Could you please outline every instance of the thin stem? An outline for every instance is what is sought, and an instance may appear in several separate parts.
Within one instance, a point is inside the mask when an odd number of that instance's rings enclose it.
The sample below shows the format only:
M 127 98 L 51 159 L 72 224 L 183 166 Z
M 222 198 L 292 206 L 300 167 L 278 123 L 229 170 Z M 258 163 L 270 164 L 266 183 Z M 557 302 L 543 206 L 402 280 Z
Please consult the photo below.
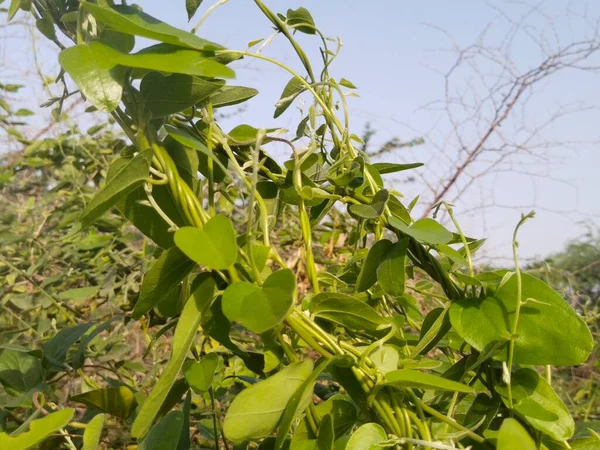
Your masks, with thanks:
M 532 211 L 526 215 L 522 215 L 520 220 L 514 230 L 512 243 L 513 251 L 513 257 L 515 268 L 515 273 L 517 280 L 517 296 L 514 317 L 511 330 L 511 336 L 509 344 L 509 354 L 507 363 L 508 387 L 508 397 L 509 407 L 512 411 L 513 406 L 512 387 L 512 368 L 514 357 L 515 342 L 522 303 L 522 280 L 518 257 L 518 246 L 517 235 L 520 228 L 527 220 L 534 217 L 535 213 Z

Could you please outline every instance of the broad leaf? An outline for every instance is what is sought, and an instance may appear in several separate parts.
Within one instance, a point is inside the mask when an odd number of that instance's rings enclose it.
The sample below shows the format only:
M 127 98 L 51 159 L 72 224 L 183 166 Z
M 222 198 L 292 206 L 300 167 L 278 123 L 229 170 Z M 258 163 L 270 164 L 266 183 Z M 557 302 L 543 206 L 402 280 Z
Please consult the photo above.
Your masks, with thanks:
M 393 244 L 383 255 L 377 270 L 377 281 L 385 293 L 391 296 L 400 296 L 404 293 L 405 285 L 405 279 L 406 275 L 405 271 L 408 243 L 408 239 L 404 238 Z
M 191 227 L 184 227 L 179 229 L 175 234 L 175 243 L 184 254 L 189 258 L 199 264 L 212 269 L 221 270 L 227 269 L 233 265 L 237 258 L 237 251 L 236 232 L 230 219 L 222 215 L 215 215 L 206 223 L 202 229 Z
M 171 125 L 165 125 L 164 128 L 170 136 L 178 142 L 186 146 L 194 149 L 205 155 L 206 157 L 211 158 L 216 165 L 224 172 L 227 172 L 227 168 L 220 160 L 215 153 L 209 151 L 205 144 L 185 131 L 179 128 L 177 128 Z
M 188 22 L 194 16 L 197 10 L 200 6 L 202 4 L 203 0 L 186 0 L 186 10 L 188 18 Z
M 304 83 L 297 78 L 293 77 L 286 85 L 276 106 L 274 117 L 275 118 L 279 117 L 293 102 L 297 96 L 301 94 L 306 88 Z
M 370 204 L 352 204 L 348 207 L 348 211 L 351 215 L 366 219 L 374 219 L 379 217 L 383 212 L 389 198 L 389 192 L 383 188 L 375 194 L 372 199 Z
M 434 375 L 418 371 L 407 369 L 401 369 L 386 373 L 384 379 L 378 386 L 393 386 L 401 388 L 412 388 L 425 390 L 444 391 L 450 391 L 468 393 L 474 393 L 475 389 L 469 386 L 444 378 Z
M 140 93 L 144 101 L 144 105 L 152 114 L 152 118 L 159 118 L 183 111 L 205 99 L 223 87 L 225 82 L 221 80 L 215 81 L 209 81 L 201 78 L 188 75 L 176 74 L 165 76 L 158 72 L 149 72 L 142 80 L 140 87 Z
M 81 218 L 82 227 L 86 227 L 90 225 L 129 193 L 145 182 L 149 175 L 150 165 L 153 153 L 151 148 L 140 153 L 120 169 L 114 176 L 94 197 L 88 204 Z
M 44 353 L 44 366 L 50 365 L 63 370 L 68 350 L 95 324 L 91 323 L 84 323 L 66 328 L 61 329 L 50 341 L 45 342 L 42 346 Z
M 241 86 L 225 86 L 211 96 L 209 100 L 214 108 L 236 105 L 244 102 L 254 97 L 259 93 L 257 89 Z
M 98 389 L 90 391 L 70 397 L 71 401 L 82 403 L 90 407 L 115 416 L 123 419 L 127 419 L 134 413 L 137 403 L 134 394 L 128 387 L 121 386 L 119 387 L 113 387 Z
M 31 448 L 40 443 L 48 437 L 66 426 L 71 420 L 74 414 L 75 410 L 71 408 L 66 408 L 52 413 L 42 418 L 34 420 L 29 424 L 29 431 L 19 434 L 15 436 L 11 436 L 6 433 L 0 433 L 0 448 L 14 450 L 23 450 Z
M 140 438 L 147 434 L 159 412 L 161 406 L 167 397 L 185 360 L 188 351 L 195 337 L 202 318 L 202 314 L 207 310 L 214 296 L 216 285 L 209 273 L 202 273 L 195 278 L 192 288 L 192 295 L 185 305 L 178 322 L 172 341 L 172 351 L 170 360 L 150 395 L 143 403 L 132 427 L 132 436 Z
M 314 304 L 312 311 L 316 317 L 321 317 L 341 325 L 351 330 L 376 331 L 387 322 L 370 306 L 353 297 L 343 294 L 334 292 L 318 294 L 314 296 L 311 303 Z
M 96 450 L 99 448 L 99 444 L 101 437 L 105 418 L 104 414 L 96 414 L 88 423 L 85 428 L 83 436 L 83 445 L 81 450 Z
M 374 243 L 370 249 L 364 261 L 356 282 L 356 292 L 362 292 L 372 287 L 377 281 L 377 269 L 385 252 L 393 245 L 392 242 L 386 239 L 381 239 Z
M 305 7 L 301 7 L 295 10 L 288 9 L 287 14 L 287 24 L 294 29 L 303 33 L 310 34 L 316 34 L 316 27 L 313 19 L 309 11 Z
M 229 320 L 238 322 L 255 333 L 261 333 L 274 327 L 283 321 L 293 306 L 294 294 L 296 287 L 296 281 L 294 273 L 288 269 L 280 269 L 267 277 L 262 287 L 247 283 L 234 283 L 228 286 L 223 295 L 222 305 L 224 314 Z
M 512 382 L 513 410 L 533 427 L 541 431 L 556 440 L 561 441 L 569 438 L 573 435 L 575 426 L 569 411 L 546 380 L 538 374 L 534 369 L 522 368 L 512 374 Z M 503 385 L 496 385 L 496 391 L 503 397 L 504 403 L 508 405 L 508 387 Z
M 0 383 L 8 390 L 24 393 L 38 385 L 42 380 L 42 373 L 41 360 L 25 352 L 7 349 L 0 354 Z
M 183 366 L 183 373 L 190 387 L 198 394 L 208 391 L 212 384 L 219 362 L 219 354 L 211 352 L 207 354 L 199 361 L 186 361 Z
M 114 30 L 125 33 L 144 37 L 166 43 L 198 50 L 205 50 L 212 51 L 222 49 L 222 47 L 209 41 L 202 39 L 191 33 L 186 32 L 171 26 L 147 14 L 141 12 L 139 8 L 132 6 L 119 5 L 112 8 L 87 2 L 81 2 L 81 6 L 84 6 L 95 17 L 97 21 Z
M 164 299 L 171 298 L 171 301 L 176 302 L 175 295 L 182 282 L 195 266 L 194 262 L 189 259 L 176 247 L 172 247 L 161 255 L 154 263 L 148 272 L 144 277 L 138 299 L 132 313 L 132 318 L 137 319 L 148 312 L 155 307 Z
M 523 426 L 515 419 L 511 418 L 505 418 L 498 433 L 497 446 L 497 450 L 513 450 L 517 449 L 522 450 L 537 450 L 538 447 L 533 439 L 527 432 Z
M 172 450 L 176 449 L 181 436 L 181 432 L 184 420 L 182 411 L 172 411 L 161 419 L 150 431 L 146 437 L 138 447 L 138 450 Z
M 59 61 L 61 66 L 73 79 L 83 94 L 97 109 L 110 112 L 117 108 L 122 96 L 125 72 L 112 60 L 103 56 L 104 46 L 111 52 L 116 51 L 100 43 L 93 43 L 89 45 L 80 44 L 63 50 L 59 55 Z
M 545 365 L 576 365 L 586 361 L 595 343 L 587 326 L 580 316 L 569 306 L 567 302 L 542 281 L 529 274 L 522 274 L 522 300 L 526 302 L 521 306 L 514 347 L 514 362 L 518 364 Z M 462 299 L 455 302 L 450 309 L 450 318 L 452 325 L 465 341 L 480 351 L 492 343 L 510 340 L 517 301 L 517 277 L 513 274 L 497 291 L 495 295 L 481 299 Z M 495 357 L 506 361 L 508 356 L 508 346 Z
M 381 426 L 375 423 L 366 423 L 360 427 L 352 434 L 345 447 L 346 450 L 369 450 L 372 446 L 376 446 L 381 443 L 387 440 L 387 434 Z
M 338 357 L 338 359 L 321 359 L 309 377 L 301 385 L 290 399 L 287 405 L 280 421 L 278 435 L 274 446 L 274 450 L 279 450 L 281 449 L 293 422 L 299 414 L 303 412 L 311 401 L 315 384 L 317 380 L 330 364 L 336 364 L 345 357 Z M 350 365 L 353 363 L 350 357 Z
M 245 389 L 234 398 L 227 412 L 223 426 L 223 430 L 227 438 L 236 443 L 267 436 L 275 429 L 290 399 L 301 385 L 311 374 L 313 370 L 313 364 L 311 360 L 305 360 L 301 362 L 291 364 L 276 374 Z
M 430 244 L 446 244 L 453 239 L 453 234 L 433 219 L 427 218 L 421 219 L 413 223 L 410 227 L 400 220 L 395 217 L 390 217 L 389 224 L 394 228 L 409 236 L 410 236 L 420 241 Z

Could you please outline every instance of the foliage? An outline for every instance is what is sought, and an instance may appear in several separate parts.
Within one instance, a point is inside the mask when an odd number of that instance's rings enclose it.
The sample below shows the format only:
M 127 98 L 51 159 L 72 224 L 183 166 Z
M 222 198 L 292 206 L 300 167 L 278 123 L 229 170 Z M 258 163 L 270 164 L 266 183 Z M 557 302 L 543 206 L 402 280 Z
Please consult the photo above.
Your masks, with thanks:
M 60 202 L 60 214 L 46 217 L 45 245 L 37 247 L 42 228 L 24 230 L 15 239 L 22 246 L 3 262 L 11 311 L 5 319 L 13 327 L 36 307 L 47 315 L 48 328 L 17 330 L 0 355 L 0 382 L 4 388 L 7 439 L 31 439 L 32 446 L 52 433 L 54 448 L 93 448 L 98 441 L 115 448 L 133 444 L 143 448 L 254 448 L 365 449 L 373 447 L 426 448 L 507 448 L 534 443 L 538 448 L 567 448 L 574 433 L 574 420 L 550 383 L 531 366 L 582 364 L 590 355 L 594 341 L 584 321 L 545 283 L 519 271 L 517 231 L 531 215 L 523 216 L 513 239 L 515 270 L 475 273 L 470 259 L 483 242 L 463 235 L 450 204 L 442 203 L 457 229 L 452 232 L 431 218 L 414 220 L 400 192 L 385 188 L 384 175 L 418 166 L 370 162 L 362 140 L 350 130 L 346 96 L 356 88 L 346 79 L 335 80 L 328 72 L 342 45 L 324 37 L 306 8 L 275 14 L 259 0 L 255 5 L 291 45 L 305 71 L 304 76 L 260 53 L 227 49 L 144 14 L 139 8 L 105 2 L 17 2 L 13 4 L 52 20 L 55 29 L 74 44 L 61 50 L 62 82 L 68 74 L 93 107 L 107 111 L 130 140 L 50 140 L 27 150 L 19 164 L 7 170 L 10 195 L 16 195 L 14 177 L 25 170 L 25 181 L 51 193 L 38 198 Z M 216 122 L 213 109 L 251 99 L 252 89 L 224 85 L 233 72 L 229 65 L 241 58 L 258 58 L 288 72 L 291 78 L 275 108 L 281 115 L 300 94 L 311 99 L 292 142 L 274 130 L 243 124 L 226 133 Z M 80 274 L 79 290 L 44 283 L 40 273 L 60 283 L 72 280 L 61 273 L 43 274 L 41 261 L 58 257 Z M 295 36 L 301 32 L 318 41 L 324 64 L 318 76 Z M 44 425 L 57 414 L 73 414 L 67 404 L 85 404 L 85 412 L 51 427 L 29 421 L 48 412 Z M 265 150 L 272 141 L 290 147 L 291 157 L 280 165 Z M 131 54 L 134 37 L 148 38 L 160 43 Z M 14 312 L 16 294 L 37 295 L 18 309 Z M 123 233 L 124 218 L 144 235 Z M 169 341 L 170 354 L 166 359 L 155 343 Z M 68 399 L 55 388 L 67 379 Z M 186 2 L 187 13 L 192 16 L 200 2 Z M 42 176 L 47 163 L 58 179 Z M 140 355 L 139 336 L 147 339 L 145 353 Z M 68 245 L 54 246 L 58 232 Z M 32 169 L 30 157 L 43 161 Z M 135 344 L 122 343 L 127 335 Z M 122 217 L 105 215 L 116 210 Z

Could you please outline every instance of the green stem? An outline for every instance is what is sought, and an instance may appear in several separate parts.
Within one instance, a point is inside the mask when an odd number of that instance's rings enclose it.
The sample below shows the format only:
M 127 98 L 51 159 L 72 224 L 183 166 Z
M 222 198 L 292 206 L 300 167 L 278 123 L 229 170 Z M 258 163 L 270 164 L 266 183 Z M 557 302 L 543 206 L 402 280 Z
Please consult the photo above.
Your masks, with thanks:
M 508 384 L 508 397 L 509 407 L 512 411 L 513 406 L 512 387 L 512 368 L 513 364 L 515 343 L 520 315 L 520 311 L 522 304 L 522 280 L 518 257 L 518 246 L 517 235 L 520 228 L 527 220 L 534 217 L 535 213 L 532 211 L 526 215 L 522 215 L 520 220 L 514 230 L 512 243 L 513 251 L 513 257 L 515 268 L 515 274 L 517 278 L 517 296 L 514 317 L 511 329 L 511 336 L 509 344 L 509 352 L 507 364 Z

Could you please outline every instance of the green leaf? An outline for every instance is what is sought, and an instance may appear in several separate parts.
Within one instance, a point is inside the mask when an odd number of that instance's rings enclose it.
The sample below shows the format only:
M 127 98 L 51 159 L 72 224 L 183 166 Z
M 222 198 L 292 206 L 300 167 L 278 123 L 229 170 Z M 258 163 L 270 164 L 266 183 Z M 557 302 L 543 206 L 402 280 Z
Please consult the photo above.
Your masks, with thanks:
M 316 27 L 313 19 L 309 11 L 305 7 L 301 7 L 295 10 L 288 9 L 287 14 L 287 24 L 291 27 L 303 33 L 310 34 L 316 34 Z
M 252 88 L 240 86 L 225 86 L 210 97 L 210 102 L 214 108 L 236 105 L 244 102 L 256 96 L 259 92 L 258 90 Z
M 113 387 L 98 389 L 90 391 L 70 397 L 71 401 L 82 403 L 90 407 L 115 416 L 124 419 L 128 419 L 133 413 L 138 405 L 133 392 L 126 386 Z
M 188 22 L 194 16 L 197 10 L 200 6 L 201 5 L 203 0 L 186 0 L 186 10 L 188 18 Z
M 569 411 L 553 389 L 544 378 L 539 375 L 534 369 L 522 368 L 512 374 L 511 381 L 513 401 L 513 410 L 533 427 L 541 431 L 556 440 L 561 441 L 569 438 L 573 435 L 575 426 Z M 504 402 L 508 407 L 508 388 L 504 385 L 497 385 L 495 389 L 503 398 Z
M 205 144 L 198 139 L 190 135 L 185 131 L 179 128 L 177 128 L 171 125 L 165 125 L 164 128 L 171 137 L 185 146 L 195 149 L 212 160 L 223 172 L 227 173 L 227 168 L 221 161 L 216 154 L 210 151 Z
M 137 7 L 121 5 L 112 8 L 87 2 L 79 3 L 86 8 L 95 18 L 99 22 L 111 29 L 128 34 L 140 36 L 166 43 L 198 50 L 202 50 L 213 51 L 223 49 L 223 47 L 192 34 L 171 26 L 149 15 L 142 12 Z
M 233 353 L 242 359 L 247 368 L 256 373 L 262 374 L 265 366 L 264 355 L 260 353 L 244 350 L 234 343 L 230 338 L 230 334 L 232 327 L 231 323 L 223 313 L 222 308 L 222 297 L 218 297 L 212 304 L 206 313 L 202 321 L 202 327 L 203 331 Z
M 274 117 L 275 118 L 279 117 L 293 102 L 300 94 L 306 90 L 305 84 L 297 78 L 293 77 L 287 84 L 284 89 L 278 102 L 277 101 Z
M 528 300 L 521 306 L 519 320 L 514 343 L 514 363 L 537 365 L 576 365 L 585 362 L 593 349 L 594 343 L 591 333 L 582 318 L 571 308 L 567 302 L 542 281 L 529 274 L 522 274 L 522 301 Z M 465 341 L 480 351 L 492 343 L 510 340 L 517 301 L 517 277 L 513 274 L 493 295 L 482 299 L 461 299 L 452 304 L 450 311 L 450 319 L 453 327 Z M 508 357 L 508 348 L 504 348 L 495 358 L 506 361 Z
M 39 31 L 43 35 L 48 39 L 52 41 L 56 41 L 57 39 L 54 25 L 50 11 L 46 10 L 43 13 L 43 14 L 41 19 L 36 20 L 36 26 Z
M 64 49 L 59 55 L 59 62 L 61 66 L 73 79 L 85 97 L 99 110 L 111 112 L 117 108 L 122 96 L 125 71 L 107 56 L 117 51 L 98 42 L 93 42 L 88 45 L 83 44 Z
M 104 414 L 96 414 L 88 423 L 85 428 L 83 436 L 83 445 L 81 450 L 96 450 L 99 448 L 99 444 L 101 437 L 105 418 Z
M 423 322 L 420 332 L 419 342 L 412 351 L 411 357 L 414 357 L 419 354 L 427 354 L 439 340 L 450 330 L 451 326 L 448 316 L 448 312 L 451 304 L 448 304 L 448 306 L 444 308 L 435 308 L 428 313 Z
M 236 232 L 230 219 L 222 215 L 215 215 L 206 223 L 202 229 L 191 227 L 184 227 L 177 230 L 174 237 L 175 243 L 184 254 L 192 260 L 199 264 L 215 270 L 223 270 L 232 266 L 235 262 L 237 258 L 237 251 Z
M 180 438 L 184 420 L 182 411 L 172 411 L 161 419 L 150 431 L 146 437 L 141 443 L 138 448 L 138 450 L 171 450 L 176 449 Z
M 49 363 L 59 369 L 64 369 L 64 365 L 68 350 L 95 324 L 91 323 L 85 323 L 62 329 L 49 341 L 45 342 L 42 346 L 44 353 L 44 361 Z
M 145 191 L 144 186 L 140 185 L 130 193 L 118 201 L 115 205 L 120 214 L 132 223 L 138 230 L 151 239 L 159 246 L 165 250 L 174 246 L 173 237 L 173 233 L 170 229 L 170 225 L 157 213 L 155 209 L 139 202 L 143 201 L 147 201 L 147 195 Z M 183 226 L 185 222 L 176 205 L 168 186 L 160 185 L 154 185 L 152 189 L 152 195 L 159 206 L 168 217 L 179 226 Z M 109 169 L 106 179 L 107 184 L 118 173 L 123 165 L 127 164 L 127 160 L 122 158 L 115 161 Z
M 314 306 L 312 310 L 313 314 L 317 317 L 321 317 L 339 324 L 351 330 L 364 330 L 373 332 L 378 330 L 386 322 L 372 307 L 361 301 L 353 297 L 339 293 L 329 292 L 315 295 L 310 303 Z
M 222 429 L 228 439 L 236 443 L 252 439 L 259 439 L 267 436 L 275 429 L 290 399 L 306 379 L 310 377 L 313 370 L 313 364 L 311 360 L 304 361 L 291 364 L 276 374 L 245 389 L 234 398 L 227 412 Z
M 63 50 L 59 55 L 59 61 L 63 69 L 69 73 L 84 95 L 100 110 L 113 111 L 118 105 L 121 99 L 124 80 L 124 71 L 121 66 L 150 70 L 208 77 L 233 77 L 234 73 L 231 69 L 216 61 L 212 55 L 167 44 L 159 44 L 142 50 L 134 54 L 126 54 L 99 41 L 93 41 L 88 44 L 80 44 Z
M 21 0 L 12 0 L 8 10 L 8 14 L 7 21 L 8 21 L 12 20 L 18 11 L 21 5 Z
M 513 450 L 517 449 L 522 450 L 537 450 L 538 447 L 533 439 L 527 432 L 523 426 L 515 419 L 509 418 L 503 419 L 503 422 L 498 433 L 497 446 L 497 450 Z
M 333 450 L 334 446 L 334 438 L 335 438 L 333 426 L 333 422 L 331 416 L 325 415 L 322 419 L 319 427 L 317 441 L 317 450 Z
M 132 313 L 133 319 L 138 319 L 155 307 L 163 300 L 171 298 L 172 301 L 176 301 L 175 296 L 181 283 L 194 267 L 195 263 L 191 261 L 176 247 L 172 247 L 161 255 L 154 263 L 144 277 L 137 302 Z
M 42 382 L 42 373 L 41 360 L 27 353 L 10 349 L 6 349 L 0 355 L 0 383 L 7 389 L 21 393 L 25 393 L 37 385 Z
M 153 151 L 151 148 L 140 153 L 120 169 L 111 180 L 107 182 L 88 204 L 81 217 L 81 223 L 84 228 L 90 225 L 97 219 L 112 207 L 120 200 L 137 187 L 144 183 L 148 177 Z
M 336 438 L 340 438 L 352 428 L 356 422 L 358 415 L 356 406 L 345 395 L 335 395 L 316 405 L 315 410 L 319 419 L 328 414 L 332 419 L 334 431 Z M 316 437 L 312 432 L 306 418 L 303 418 L 295 429 L 290 449 L 294 450 L 298 440 L 312 439 Z
M 114 63 L 133 68 L 200 76 L 211 78 L 234 78 L 235 74 L 234 71 L 223 64 L 210 52 L 200 52 L 179 47 L 169 44 L 159 44 L 145 48 L 134 54 L 124 54 L 114 50 L 105 56 L 111 58 Z M 139 71 L 139 73 L 144 73 L 144 71 Z
M 315 384 L 317 380 L 327 367 L 331 364 L 335 364 L 344 357 L 329 359 L 321 359 L 311 374 L 299 387 L 289 400 L 281 418 L 279 425 L 278 435 L 274 445 L 274 450 L 280 450 L 295 419 L 300 414 L 306 409 L 311 401 Z
M 362 266 L 356 282 L 356 292 L 362 292 L 372 287 L 377 281 L 377 269 L 385 252 L 393 245 L 392 242 L 386 239 L 381 239 L 373 244 L 368 253 Z
M 294 294 L 296 287 L 296 281 L 294 273 L 288 269 L 282 269 L 273 273 L 266 278 L 262 287 L 247 283 L 234 283 L 228 286 L 223 295 L 222 305 L 224 314 L 229 320 L 238 322 L 255 333 L 261 333 L 274 327 L 283 321 L 293 306 Z
M 398 369 L 400 358 L 398 351 L 393 347 L 388 345 L 384 345 L 377 348 L 373 351 L 369 353 L 368 357 L 382 373 L 387 373 Z M 366 351 L 368 347 L 359 347 L 361 351 Z
M 381 162 L 382 163 L 373 163 L 372 165 L 381 175 L 403 171 L 412 169 L 417 168 L 423 166 L 423 163 L 415 163 L 401 164 Z
M 469 393 L 473 393 L 476 391 L 472 387 L 444 378 L 430 374 L 414 370 L 406 369 L 400 369 L 395 371 L 389 372 L 385 375 L 383 382 L 377 384 L 380 386 L 393 386 L 401 388 L 412 388 L 425 390 L 446 391 Z
M 369 450 L 372 446 L 376 446 L 387 440 L 387 435 L 384 429 L 379 425 L 375 423 L 366 423 L 357 429 L 351 436 L 346 445 L 346 450 Z
M 191 361 L 186 361 L 183 366 L 183 373 L 190 387 L 198 394 L 208 391 L 212 384 L 219 362 L 219 354 L 211 352 L 205 355 L 199 362 Z
M 408 243 L 408 238 L 403 238 L 386 250 L 377 269 L 377 281 L 385 293 L 391 296 L 400 296 L 404 293 L 405 285 L 405 279 L 406 275 L 405 271 Z
M 340 85 L 350 89 L 357 89 L 357 88 L 353 83 L 348 80 L 344 78 L 341 78 L 339 82 Z
M 131 35 L 105 28 L 103 29 L 99 39 L 101 42 L 123 53 L 128 53 L 132 51 L 135 46 L 135 37 Z
M 144 100 L 144 105 L 152 114 L 152 118 L 159 118 L 183 111 L 205 99 L 223 87 L 226 82 L 222 80 L 214 81 L 209 81 L 201 78 L 188 75 L 178 74 L 173 74 L 169 76 L 165 76 L 158 72 L 149 72 L 142 80 L 140 87 L 140 93 Z
M 90 287 L 75 288 L 66 290 L 61 292 L 58 296 L 59 300 L 72 301 L 77 301 L 75 302 L 86 300 L 97 293 L 100 287 L 96 286 L 88 286 Z
M 410 227 L 396 217 L 389 217 L 389 224 L 394 228 L 420 241 L 430 244 L 445 244 L 449 242 L 453 239 L 453 234 L 433 219 L 427 218 L 421 219 L 413 223 Z
M 245 124 L 242 124 L 235 127 L 228 133 L 228 137 L 232 144 L 240 146 L 241 145 L 246 145 L 255 144 L 259 130 L 249 125 Z M 262 142 L 263 144 L 269 142 L 270 140 L 268 136 L 264 136 Z M 278 130 L 275 127 L 270 129 L 266 129 L 266 133 Z
M 181 369 L 189 349 L 194 340 L 203 315 L 209 307 L 214 295 L 216 287 L 215 282 L 209 273 L 201 273 L 196 278 L 192 286 L 192 295 L 185 305 L 178 322 L 172 341 L 172 351 L 170 359 L 149 397 L 143 403 L 133 424 L 131 433 L 134 437 L 141 438 L 147 434 L 151 426 L 176 379 L 177 375 Z
M 86 332 L 85 336 L 81 340 L 77 350 L 70 363 L 71 368 L 76 370 L 81 368 L 83 366 L 85 358 L 85 352 L 87 347 L 94 339 L 98 335 L 103 331 L 106 330 L 113 321 L 124 318 L 122 315 L 115 315 L 101 324 L 96 326 L 92 331 L 88 333 Z
M 67 425 L 71 420 L 75 411 L 71 408 L 66 408 L 52 413 L 40 419 L 33 420 L 29 425 L 29 431 L 19 434 L 15 436 L 11 436 L 6 433 L 0 433 L 0 448 L 14 450 L 23 450 L 31 448 L 42 442 L 51 435 Z
M 348 212 L 354 216 L 366 219 L 374 219 L 379 217 L 383 212 L 389 198 L 389 192 L 383 188 L 374 195 L 369 205 L 363 204 L 353 204 L 348 207 Z

